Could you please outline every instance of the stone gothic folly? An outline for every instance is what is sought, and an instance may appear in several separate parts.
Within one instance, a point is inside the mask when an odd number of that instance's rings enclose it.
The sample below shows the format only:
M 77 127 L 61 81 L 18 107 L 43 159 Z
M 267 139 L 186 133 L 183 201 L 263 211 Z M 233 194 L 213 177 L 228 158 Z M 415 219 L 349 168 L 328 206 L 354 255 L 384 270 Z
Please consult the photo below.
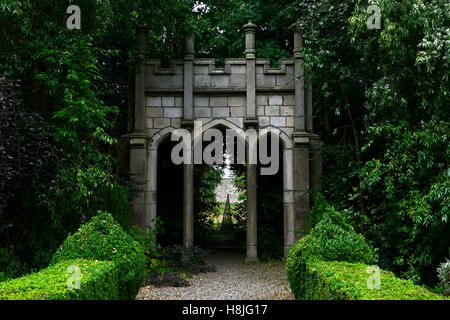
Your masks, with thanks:
M 173 131 L 182 127 L 192 132 L 194 121 L 202 121 L 203 130 L 221 127 L 235 130 L 260 129 L 269 129 L 277 134 L 282 149 L 283 187 L 284 253 L 286 257 L 290 247 L 302 234 L 305 230 L 313 195 L 310 191 L 319 189 L 322 164 L 320 149 L 321 143 L 317 135 L 313 133 L 312 86 L 306 86 L 308 77 L 302 65 L 303 59 L 302 55 L 303 39 L 301 30 L 293 27 L 294 49 L 292 58 L 280 60 L 279 68 L 271 68 L 269 59 L 257 58 L 255 54 L 255 40 L 256 26 L 250 22 L 243 27 L 245 34 L 245 58 L 226 58 L 224 68 L 216 68 L 214 59 L 195 59 L 194 38 L 185 39 L 185 54 L 183 59 L 171 61 L 170 67 L 162 67 L 161 61 L 148 59 L 146 55 L 146 40 L 147 30 L 139 27 L 138 32 L 140 63 L 135 76 L 135 108 L 131 115 L 132 123 L 131 133 L 126 136 L 129 142 L 132 207 L 132 224 L 145 228 L 151 226 L 157 215 L 157 171 L 158 147 L 162 141 L 170 138 Z M 257 164 L 247 164 L 247 262 L 257 262 Z M 190 248 L 195 242 L 193 223 L 193 176 L 194 168 L 192 163 L 183 165 L 183 180 L 173 183 L 183 183 L 183 211 L 180 215 L 183 219 L 183 245 Z

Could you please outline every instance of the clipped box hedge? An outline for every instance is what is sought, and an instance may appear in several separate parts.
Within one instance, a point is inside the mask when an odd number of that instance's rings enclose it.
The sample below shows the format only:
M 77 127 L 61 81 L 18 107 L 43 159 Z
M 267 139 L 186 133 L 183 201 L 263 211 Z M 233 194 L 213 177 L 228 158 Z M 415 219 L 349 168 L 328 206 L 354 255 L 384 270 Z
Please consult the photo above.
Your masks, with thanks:
M 79 259 L 73 259 L 60 262 L 38 272 L 34 273 L 18 278 L 5 281 L 0 283 L 0 300 L 97 300 L 118 299 L 118 273 L 117 269 L 113 263 L 109 261 L 98 261 Z M 76 266 L 80 268 L 80 289 L 69 289 L 67 283 L 68 279 L 73 276 L 73 273 L 68 273 L 69 266 Z
M 433 293 L 422 287 L 415 285 L 412 281 L 400 279 L 390 272 L 380 270 L 380 288 L 369 289 L 368 280 L 374 274 L 367 272 L 367 268 L 375 262 L 373 250 L 362 235 L 358 234 L 346 220 L 345 216 L 328 205 L 321 205 L 320 210 L 320 216 L 314 222 L 314 226 L 309 230 L 309 234 L 301 239 L 291 247 L 286 263 L 286 270 L 291 290 L 296 298 L 302 300 L 427 300 L 446 299 L 441 296 Z
M 367 282 L 371 274 L 367 273 L 367 265 L 363 263 L 357 263 L 334 261 L 310 260 L 304 264 L 303 273 L 301 277 L 304 288 L 303 294 L 299 299 L 316 300 L 445 300 L 444 297 L 433 293 L 422 287 L 414 284 L 409 280 L 399 279 L 391 272 L 380 270 L 380 287 L 370 289 Z
M 89 222 L 81 226 L 79 230 L 73 234 L 68 236 L 63 243 L 57 250 L 52 258 L 50 264 L 54 264 L 62 261 L 79 258 L 93 260 L 112 261 L 116 267 L 118 271 L 119 299 L 134 299 L 145 280 L 146 270 L 146 260 L 143 246 L 135 240 L 132 236 L 125 232 L 119 224 L 113 219 L 112 215 L 106 212 L 100 212 L 89 221 Z

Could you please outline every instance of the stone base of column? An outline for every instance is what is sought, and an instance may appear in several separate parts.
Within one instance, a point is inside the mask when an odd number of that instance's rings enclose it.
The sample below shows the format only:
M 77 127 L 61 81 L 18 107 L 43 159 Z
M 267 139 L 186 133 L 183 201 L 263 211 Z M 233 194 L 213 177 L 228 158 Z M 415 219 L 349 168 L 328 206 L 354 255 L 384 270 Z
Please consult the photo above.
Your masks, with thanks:
M 247 255 L 245 259 L 245 263 L 251 264 L 255 264 L 258 263 L 257 254 L 257 246 L 255 245 L 248 245 L 247 248 Z

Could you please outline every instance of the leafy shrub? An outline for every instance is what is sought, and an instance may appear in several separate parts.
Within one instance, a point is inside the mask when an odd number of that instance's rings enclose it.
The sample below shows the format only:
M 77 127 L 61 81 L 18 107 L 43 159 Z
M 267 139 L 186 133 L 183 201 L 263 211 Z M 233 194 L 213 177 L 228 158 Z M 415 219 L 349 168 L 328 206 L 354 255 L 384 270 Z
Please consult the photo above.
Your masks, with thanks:
M 339 300 L 439 300 L 445 298 L 429 291 L 422 287 L 416 285 L 410 280 L 399 279 L 392 273 L 380 269 L 380 285 L 379 289 L 374 286 L 371 290 L 368 285 L 368 281 L 370 281 L 371 274 L 367 272 L 367 265 L 362 263 L 356 263 L 332 261 L 310 260 L 304 264 L 304 273 L 302 278 L 304 290 L 299 295 L 298 291 L 295 295 L 297 299 Z
M 333 260 L 342 261 L 372 263 L 374 262 L 374 254 L 373 250 L 369 245 L 363 236 L 357 233 L 350 224 L 346 222 L 344 216 L 333 208 L 329 207 L 323 214 L 323 218 L 316 225 L 311 232 L 294 245 L 296 253 L 300 259 L 317 258 L 323 260 L 329 261 Z
M 338 212 L 332 207 L 327 206 L 326 210 L 322 214 L 322 218 L 308 234 L 291 247 L 286 263 L 287 273 L 288 279 L 293 293 L 297 298 L 307 296 L 310 289 L 304 285 L 308 280 L 309 275 L 308 270 L 308 262 L 315 260 L 361 262 L 369 264 L 374 263 L 374 254 L 372 249 L 362 235 L 358 234 L 346 220 L 342 213 Z
M 78 258 L 82 258 L 96 260 L 106 260 L 113 261 L 117 267 L 119 272 L 118 278 L 119 284 L 119 295 L 121 299 L 134 299 L 145 278 L 146 261 L 144 255 L 144 248 L 120 227 L 114 220 L 111 214 L 99 211 L 99 214 L 91 219 L 91 221 L 81 226 L 79 231 L 68 237 L 54 255 L 51 262 L 53 264 L 63 260 Z
M 109 261 L 95 261 L 79 259 L 62 261 L 38 272 L 34 273 L 18 278 L 5 281 L 0 284 L 0 300 L 70 300 L 74 299 L 91 300 L 117 299 L 119 291 L 118 286 L 118 276 L 117 269 L 113 263 Z M 76 266 L 80 268 L 80 289 L 69 289 L 67 283 L 72 274 L 67 272 L 69 266 Z
M 446 295 L 450 295 L 450 260 L 446 259 L 446 262 L 441 263 L 437 270 L 440 287 L 444 290 L 444 294 Z
M 444 298 L 414 284 L 411 280 L 405 280 L 396 278 L 393 273 L 380 270 L 380 288 L 370 289 L 368 285 L 369 276 L 371 276 L 367 271 L 368 264 L 372 264 L 375 260 L 373 251 L 362 235 L 356 233 L 343 214 L 337 211 L 332 207 L 328 206 L 322 212 L 322 217 L 311 230 L 310 233 L 297 242 L 291 249 L 286 264 L 287 274 L 291 289 L 296 299 L 345 300 L 351 300 L 355 299 L 362 300 L 437 299 Z

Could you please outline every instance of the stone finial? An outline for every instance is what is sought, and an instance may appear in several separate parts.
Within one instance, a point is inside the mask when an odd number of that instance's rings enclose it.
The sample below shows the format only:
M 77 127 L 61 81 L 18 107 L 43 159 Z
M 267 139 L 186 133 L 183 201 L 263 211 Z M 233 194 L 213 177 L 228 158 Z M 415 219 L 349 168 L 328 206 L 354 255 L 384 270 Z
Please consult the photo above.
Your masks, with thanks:
M 255 32 L 257 28 L 257 25 L 253 24 L 250 19 L 248 22 L 248 23 L 243 26 L 244 33 L 245 32 Z
M 303 40 L 303 30 L 300 26 L 300 25 L 298 21 L 294 23 L 289 27 L 293 30 L 294 34 L 294 48 L 293 50 L 294 58 L 302 58 L 302 56 L 301 51 L 304 45 Z
M 244 24 L 243 29 L 245 33 L 245 52 L 246 58 L 254 59 L 255 57 L 255 34 L 257 27 L 257 26 L 250 21 L 245 25 Z
M 185 59 L 193 59 L 194 53 L 195 53 L 194 44 L 194 39 L 193 35 L 189 35 L 185 37 Z

